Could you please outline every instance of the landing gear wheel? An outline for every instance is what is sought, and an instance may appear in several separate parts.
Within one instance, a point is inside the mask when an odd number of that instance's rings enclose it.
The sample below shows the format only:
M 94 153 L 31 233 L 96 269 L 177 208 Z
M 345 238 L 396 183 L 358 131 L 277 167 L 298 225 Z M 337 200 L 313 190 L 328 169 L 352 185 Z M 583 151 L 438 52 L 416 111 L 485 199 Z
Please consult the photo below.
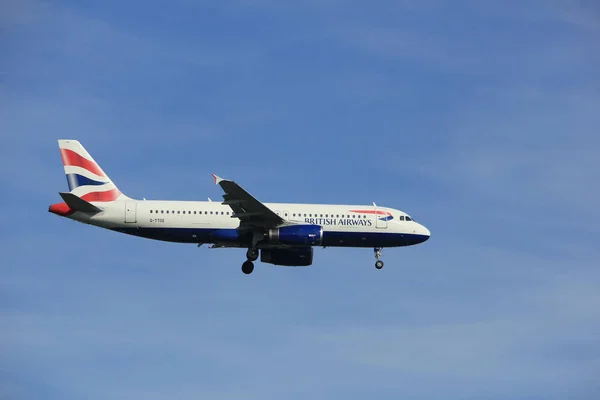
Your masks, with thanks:
M 254 265 L 252 261 L 245 261 L 242 265 L 242 272 L 245 274 L 250 274 L 252 273 L 254 269 Z
M 375 257 L 377 260 L 375 264 L 375 267 L 378 269 L 382 269 L 384 265 L 383 261 L 380 260 L 382 248 L 376 247 L 374 249 L 374 253 Z
M 254 248 L 249 248 L 247 251 L 246 256 L 249 261 L 255 261 L 258 259 L 259 253 L 258 249 Z

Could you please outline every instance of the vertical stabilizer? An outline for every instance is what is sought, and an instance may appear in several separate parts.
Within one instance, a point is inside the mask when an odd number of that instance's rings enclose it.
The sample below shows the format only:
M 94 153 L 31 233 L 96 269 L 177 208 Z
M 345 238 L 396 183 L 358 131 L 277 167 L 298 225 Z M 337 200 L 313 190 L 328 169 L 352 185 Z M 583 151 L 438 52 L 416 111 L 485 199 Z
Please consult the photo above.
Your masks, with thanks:
M 70 192 L 75 195 L 88 202 L 109 202 L 117 200 L 128 199 L 116 186 L 108 176 L 79 142 L 75 140 L 58 140 L 59 147 Z

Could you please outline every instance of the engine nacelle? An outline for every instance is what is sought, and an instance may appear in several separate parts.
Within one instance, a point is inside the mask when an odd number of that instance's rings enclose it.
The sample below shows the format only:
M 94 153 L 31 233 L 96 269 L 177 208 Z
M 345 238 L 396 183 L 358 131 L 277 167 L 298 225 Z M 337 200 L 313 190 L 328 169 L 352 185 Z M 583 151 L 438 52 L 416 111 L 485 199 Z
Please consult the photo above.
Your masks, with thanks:
M 291 225 L 278 228 L 273 228 L 268 230 L 268 239 L 269 243 L 277 243 L 291 245 L 298 245 L 317 246 L 321 244 L 323 235 L 323 228 L 318 225 Z
M 313 258 L 313 249 L 309 246 L 304 248 L 276 249 L 263 249 L 261 252 L 261 262 L 284 266 L 308 266 L 312 264 Z

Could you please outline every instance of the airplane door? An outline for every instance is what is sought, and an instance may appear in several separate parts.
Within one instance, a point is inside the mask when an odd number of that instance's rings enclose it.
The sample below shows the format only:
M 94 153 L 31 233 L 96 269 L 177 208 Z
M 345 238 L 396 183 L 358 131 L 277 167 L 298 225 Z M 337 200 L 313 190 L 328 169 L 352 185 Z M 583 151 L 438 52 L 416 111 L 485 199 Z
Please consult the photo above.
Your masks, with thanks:
M 136 221 L 136 216 L 137 202 L 133 201 L 129 201 L 131 202 L 126 202 L 125 209 L 125 222 L 128 223 L 135 223 Z
M 378 211 L 375 216 L 376 218 L 376 228 L 381 229 L 386 229 L 387 227 L 387 219 L 385 214 L 380 214 Z

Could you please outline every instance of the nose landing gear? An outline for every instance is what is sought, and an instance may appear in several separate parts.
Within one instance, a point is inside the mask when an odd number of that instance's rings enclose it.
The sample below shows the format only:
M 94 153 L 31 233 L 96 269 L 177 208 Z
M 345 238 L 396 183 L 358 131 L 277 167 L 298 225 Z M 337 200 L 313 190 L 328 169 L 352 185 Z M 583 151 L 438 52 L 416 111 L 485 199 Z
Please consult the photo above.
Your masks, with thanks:
M 254 248 L 249 248 L 246 253 L 247 259 L 242 265 L 242 272 L 245 274 L 250 274 L 254 271 L 254 266 L 253 261 L 255 261 L 258 259 L 259 253 L 258 249 Z
M 380 260 L 382 248 L 375 247 L 374 249 L 374 253 L 375 257 L 377 260 L 375 264 L 376 269 L 382 269 L 384 265 L 384 261 Z

